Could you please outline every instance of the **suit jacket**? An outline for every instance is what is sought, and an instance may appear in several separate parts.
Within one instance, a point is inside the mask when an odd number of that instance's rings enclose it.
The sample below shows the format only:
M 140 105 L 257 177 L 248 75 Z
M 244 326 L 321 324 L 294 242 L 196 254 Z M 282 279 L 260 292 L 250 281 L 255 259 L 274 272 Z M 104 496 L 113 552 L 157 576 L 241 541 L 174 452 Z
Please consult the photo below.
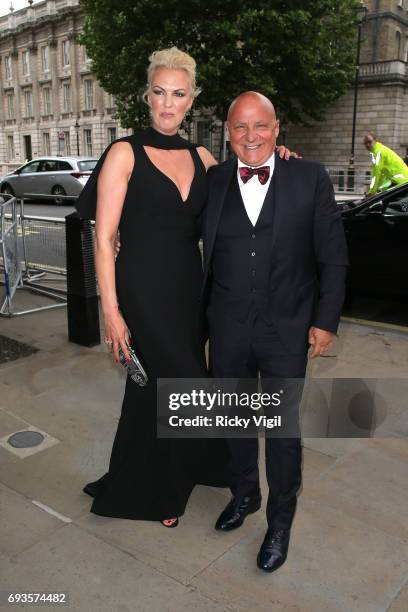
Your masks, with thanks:
M 274 212 L 270 254 L 271 260 L 268 297 L 268 313 L 282 340 L 290 352 L 302 352 L 308 340 L 308 331 L 311 325 L 335 333 L 338 326 L 345 293 L 346 268 L 348 264 L 347 250 L 341 214 L 335 201 L 333 187 L 325 169 L 320 163 L 298 159 L 282 160 L 276 156 L 273 202 Z M 204 252 L 204 283 L 203 294 L 208 296 L 211 288 L 211 261 L 221 213 L 231 179 L 237 168 L 237 160 L 229 160 L 220 165 L 212 167 L 208 173 L 209 190 L 207 205 L 203 214 L 202 229 Z

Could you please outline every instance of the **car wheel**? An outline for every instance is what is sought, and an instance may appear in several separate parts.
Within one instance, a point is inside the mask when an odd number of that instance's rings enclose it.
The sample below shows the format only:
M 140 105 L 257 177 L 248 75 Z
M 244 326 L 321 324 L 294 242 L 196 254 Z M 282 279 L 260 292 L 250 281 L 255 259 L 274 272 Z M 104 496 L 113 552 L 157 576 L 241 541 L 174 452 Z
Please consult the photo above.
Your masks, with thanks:
M 7 183 L 4 183 L 1 187 L 1 193 L 13 196 L 15 195 L 14 191 L 11 186 Z
M 66 192 L 62 186 L 58 185 L 57 185 L 52 188 L 51 194 L 55 196 L 66 196 Z M 58 205 L 62 205 L 67 201 L 60 197 L 56 197 L 54 201 L 56 202 L 54 203 Z

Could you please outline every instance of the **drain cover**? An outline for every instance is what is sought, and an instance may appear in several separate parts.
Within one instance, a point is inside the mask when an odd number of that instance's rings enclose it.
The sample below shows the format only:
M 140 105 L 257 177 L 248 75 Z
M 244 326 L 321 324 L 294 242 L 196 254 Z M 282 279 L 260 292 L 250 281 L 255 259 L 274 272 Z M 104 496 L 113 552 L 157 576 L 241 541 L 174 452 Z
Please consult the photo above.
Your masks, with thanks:
M 16 448 L 24 448 L 33 447 L 38 445 L 46 438 L 41 433 L 34 431 L 22 431 L 14 434 L 9 437 L 7 441 L 12 446 Z

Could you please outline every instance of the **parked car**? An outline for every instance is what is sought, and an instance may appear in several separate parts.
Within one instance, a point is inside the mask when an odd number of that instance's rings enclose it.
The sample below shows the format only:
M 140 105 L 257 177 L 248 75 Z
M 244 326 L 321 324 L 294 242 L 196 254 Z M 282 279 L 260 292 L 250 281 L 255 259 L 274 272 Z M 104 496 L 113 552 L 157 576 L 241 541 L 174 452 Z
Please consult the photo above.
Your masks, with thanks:
M 0 182 L 0 192 L 21 197 L 27 194 L 41 194 L 57 196 L 54 200 L 56 204 L 62 204 L 67 201 L 58 196 L 78 196 L 89 177 L 98 160 L 87 157 L 49 157 L 38 158 L 27 163 L 16 170 L 4 176 Z
M 372 296 L 384 299 L 408 302 L 408 275 L 406 266 L 408 261 L 408 184 L 404 184 L 367 198 L 348 201 L 339 201 L 348 244 L 350 264 L 348 275 L 348 295 Z

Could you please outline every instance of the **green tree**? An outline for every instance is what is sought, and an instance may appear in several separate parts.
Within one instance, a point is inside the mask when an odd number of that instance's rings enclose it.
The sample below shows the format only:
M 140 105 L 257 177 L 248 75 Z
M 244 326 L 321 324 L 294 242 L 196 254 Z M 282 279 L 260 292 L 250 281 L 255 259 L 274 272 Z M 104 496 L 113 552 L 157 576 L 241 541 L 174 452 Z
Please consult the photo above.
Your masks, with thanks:
M 145 87 L 148 58 L 153 50 L 175 45 L 188 52 L 197 60 L 198 81 L 203 90 L 195 104 L 197 109 L 213 107 L 216 116 L 223 120 L 231 100 L 244 90 L 257 90 L 272 98 L 277 104 L 280 119 L 297 123 L 306 123 L 311 119 L 322 119 L 328 106 L 344 93 L 354 76 L 357 12 L 358 0 L 266 0 L 260 1 L 226 0 L 82 0 L 81 5 L 85 14 L 84 32 L 80 38 L 92 60 L 93 70 L 103 87 L 116 98 L 119 119 L 124 127 L 135 128 L 146 124 L 148 117 L 141 95 Z

